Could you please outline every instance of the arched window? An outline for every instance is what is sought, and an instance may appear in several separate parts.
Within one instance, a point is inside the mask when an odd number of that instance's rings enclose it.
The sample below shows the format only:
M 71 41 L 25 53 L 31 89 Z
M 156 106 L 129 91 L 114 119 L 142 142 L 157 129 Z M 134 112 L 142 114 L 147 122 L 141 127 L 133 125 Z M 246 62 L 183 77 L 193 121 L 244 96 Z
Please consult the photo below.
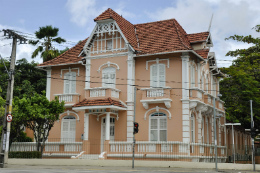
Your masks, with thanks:
M 74 142 L 75 140 L 76 124 L 76 118 L 74 116 L 68 115 L 70 116 L 65 116 L 62 120 L 61 135 L 62 141 L 67 141 Z
M 167 117 L 165 113 L 159 112 L 157 112 L 150 115 L 150 141 L 167 141 Z
M 208 74 L 206 77 L 206 92 L 209 93 L 209 85 Z
M 195 67 L 192 65 L 190 65 L 191 69 L 190 67 L 190 82 L 191 84 L 190 83 L 191 88 L 194 88 L 195 86 Z
M 64 74 L 64 94 L 76 93 L 76 72 L 68 72 Z
M 152 64 L 150 68 L 151 70 L 151 84 L 149 84 L 153 87 L 165 87 L 165 64 L 153 64 L 153 66 Z
M 106 67 L 108 68 L 104 68 L 102 71 L 102 86 L 105 87 L 111 88 L 115 88 L 116 78 L 116 69 L 113 67 Z

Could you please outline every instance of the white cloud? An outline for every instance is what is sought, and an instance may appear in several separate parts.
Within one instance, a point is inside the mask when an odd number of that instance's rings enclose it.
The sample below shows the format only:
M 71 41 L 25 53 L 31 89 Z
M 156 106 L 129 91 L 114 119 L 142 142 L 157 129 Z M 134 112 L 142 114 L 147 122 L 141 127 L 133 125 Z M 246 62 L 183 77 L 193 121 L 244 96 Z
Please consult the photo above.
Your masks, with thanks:
M 216 53 L 217 59 L 227 59 L 231 60 L 231 57 L 225 57 L 225 54 L 230 50 L 234 50 L 240 48 L 246 48 L 250 45 L 229 40 L 225 41 L 224 39 L 230 36 L 235 34 L 240 35 L 246 35 L 259 36 L 255 31 L 250 28 L 254 27 L 257 24 L 259 24 L 260 18 L 260 2 L 256 0 L 202 0 L 198 1 L 190 0 L 177 0 L 175 4 L 163 9 L 159 9 L 154 12 L 145 12 L 149 17 L 155 20 L 163 20 L 171 18 L 175 18 L 183 27 L 187 33 L 193 33 L 207 31 L 212 13 L 214 13 L 211 29 L 211 34 L 213 39 L 214 47 L 210 50 Z M 226 64 L 219 64 L 219 66 L 226 66 L 231 64 L 231 62 Z
M 84 26 L 90 21 L 91 21 L 107 9 L 110 8 L 106 6 L 106 5 L 98 7 L 96 5 L 96 0 L 68 0 L 66 4 L 66 6 L 68 10 L 71 14 L 71 20 L 74 24 L 75 23 L 80 26 Z M 116 6 L 113 10 L 117 12 L 119 15 L 123 15 L 124 18 L 130 18 L 135 17 L 135 14 L 133 13 L 128 12 L 124 10 L 125 6 L 126 6 L 124 2 L 123 1 L 118 3 L 117 8 Z M 93 29 L 93 27 L 90 28 Z

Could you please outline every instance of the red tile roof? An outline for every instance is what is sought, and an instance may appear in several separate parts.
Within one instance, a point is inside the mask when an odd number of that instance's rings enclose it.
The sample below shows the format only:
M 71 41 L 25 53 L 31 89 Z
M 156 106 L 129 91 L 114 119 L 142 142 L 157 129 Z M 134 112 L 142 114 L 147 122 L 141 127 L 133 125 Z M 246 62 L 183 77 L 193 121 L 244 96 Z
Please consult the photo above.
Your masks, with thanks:
M 109 97 L 109 98 L 104 99 L 100 99 L 90 100 L 85 99 L 80 102 L 73 105 L 72 107 L 76 107 L 89 106 L 102 106 L 107 105 L 111 106 L 112 105 L 120 107 L 124 107 L 125 109 L 125 106 L 119 101 L 114 100 Z
M 205 59 L 207 59 L 208 55 L 210 49 L 202 49 L 200 50 L 195 50 L 195 52 Z
M 118 14 L 114 11 L 111 9 L 109 8 L 100 15 L 93 20 L 96 21 L 108 19 L 114 19 L 120 28 L 122 32 L 128 41 L 135 50 L 137 49 L 137 41 L 135 33 L 135 29 L 134 25 Z
M 192 43 L 193 42 L 197 42 L 206 41 L 209 35 L 209 32 L 200 32 L 202 33 L 198 33 L 188 34 L 189 41 Z
M 82 50 L 88 38 L 87 38 L 65 52 L 57 57 L 51 60 L 45 62 L 41 64 L 38 64 L 38 66 L 46 66 L 50 65 L 65 64 L 77 63 L 79 60 L 80 62 L 82 57 L 78 57 Z
M 139 41 L 139 53 L 137 54 L 146 54 L 162 52 L 166 52 L 180 50 L 191 50 L 192 48 L 187 37 L 187 33 L 185 31 L 175 19 L 170 19 L 168 20 L 160 21 L 142 24 L 135 24 L 137 36 Z
M 132 24 L 114 11 L 109 8 L 93 20 L 98 21 L 107 19 L 111 19 L 115 20 L 118 25 L 126 38 L 133 48 L 137 51 L 137 55 L 158 53 L 161 52 L 167 52 L 183 50 L 194 50 L 191 46 L 191 42 L 206 40 L 210 32 L 204 32 L 192 34 L 187 34 L 180 24 L 174 19 L 160 21 L 134 25 Z M 66 52 L 52 60 L 42 63 L 37 66 L 44 66 L 62 64 L 67 64 L 76 63 L 82 59 L 78 56 L 82 50 L 85 43 L 86 43 L 87 39 L 86 39 Z M 207 51 L 197 50 L 195 51 L 204 58 L 207 58 Z

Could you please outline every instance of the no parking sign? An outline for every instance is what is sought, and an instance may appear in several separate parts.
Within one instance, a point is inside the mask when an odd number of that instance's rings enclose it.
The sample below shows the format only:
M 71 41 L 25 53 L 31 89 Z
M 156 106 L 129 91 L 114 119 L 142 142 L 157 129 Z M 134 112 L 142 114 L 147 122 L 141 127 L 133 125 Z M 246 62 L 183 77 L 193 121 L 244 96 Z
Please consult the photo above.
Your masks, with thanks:
M 11 122 L 12 120 L 12 115 L 10 114 L 8 114 L 6 119 L 7 119 L 8 122 Z

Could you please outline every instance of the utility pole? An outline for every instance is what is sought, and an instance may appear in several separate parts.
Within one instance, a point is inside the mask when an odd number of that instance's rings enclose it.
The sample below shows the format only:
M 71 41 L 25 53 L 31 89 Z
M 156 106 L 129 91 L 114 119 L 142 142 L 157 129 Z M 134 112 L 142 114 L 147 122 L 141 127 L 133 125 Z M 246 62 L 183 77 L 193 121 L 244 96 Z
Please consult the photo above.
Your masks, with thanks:
M 254 143 L 254 139 L 251 135 L 252 143 L 252 161 L 254 172 L 255 170 L 255 156 Z M 252 100 L 250 100 L 250 104 L 251 114 L 251 131 L 254 127 L 253 115 L 252 104 Z
M 2 135 L 1 139 L 0 154 L 0 166 L 1 168 L 5 168 L 7 166 L 8 162 L 9 141 L 10 133 L 11 122 L 7 122 L 6 117 L 7 115 L 12 113 L 12 103 L 13 95 L 14 77 L 14 73 L 16 57 L 16 54 L 17 40 L 19 40 L 21 44 L 25 43 L 27 39 L 15 33 L 14 31 L 7 29 L 8 30 L 3 30 L 4 32 L 4 36 L 7 36 L 8 34 L 8 37 L 13 39 L 12 50 L 11 56 L 10 69 L 8 73 L 9 77 L 8 82 L 7 94 L 6 99 L 5 113 L 3 123 Z
M 134 153 L 135 149 L 135 128 L 134 124 L 135 120 L 136 108 L 136 87 L 134 87 L 134 110 L 133 125 L 133 148 L 132 163 L 132 168 L 134 168 L 134 155 L 135 151 Z

